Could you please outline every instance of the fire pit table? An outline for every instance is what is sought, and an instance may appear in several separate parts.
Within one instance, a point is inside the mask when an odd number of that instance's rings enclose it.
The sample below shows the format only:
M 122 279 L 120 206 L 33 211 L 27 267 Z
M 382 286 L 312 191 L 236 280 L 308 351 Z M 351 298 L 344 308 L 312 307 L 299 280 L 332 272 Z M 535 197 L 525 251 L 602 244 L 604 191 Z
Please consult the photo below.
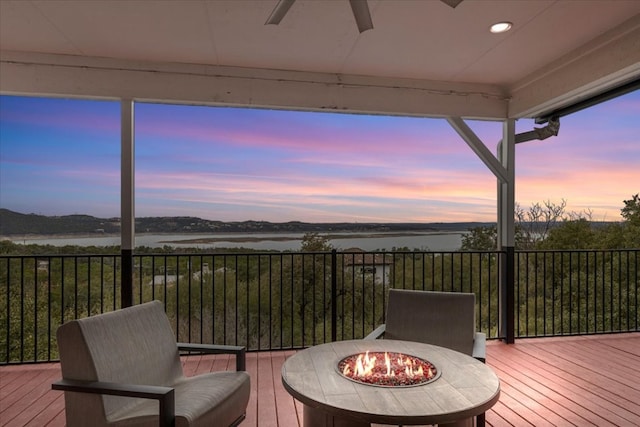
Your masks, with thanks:
M 332 426 L 337 427 L 363 427 L 372 424 L 417 425 L 440 424 L 470 425 L 473 416 L 483 413 L 498 401 L 500 390 L 499 379 L 490 367 L 467 355 L 441 347 L 421 343 L 392 340 L 353 340 L 323 344 L 305 349 L 288 358 L 282 366 L 282 381 L 285 388 L 292 396 L 304 404 L 304 427 Z M 395 379 L 357 378 L 352 371 L 360 354 L 362 359 L 376 357 L 378 375 L 383 375 L 390 371 L 395 371 Z M 407 377 L 402 373 L 410 369 L 402 365 L 401 359 L 420 369 L 425 378 L 421 379 L 412 374 Z M 386 369 L 385 353 L 392 353 L 392 366 Z

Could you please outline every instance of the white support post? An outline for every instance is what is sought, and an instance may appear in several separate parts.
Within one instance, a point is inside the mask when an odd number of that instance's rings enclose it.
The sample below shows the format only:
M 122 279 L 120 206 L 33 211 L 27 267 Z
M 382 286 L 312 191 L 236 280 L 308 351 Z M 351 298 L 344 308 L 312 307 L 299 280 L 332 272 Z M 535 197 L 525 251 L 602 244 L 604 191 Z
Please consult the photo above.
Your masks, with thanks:
M 135 213 L 134 196 L 135 180 L 134 167 L 135 163 L 134 124 L 134 104 L 132 99 L 121 100 L 121 259 L 122 263 L 121 270 L 121 307 L 127 307 L 133 305 L 133 294 L 132 290 L 133 280 L 133 250 L 135 246 Z
M 503 122 L 503 135 L 502 140 L 498 145 L 498 159 L 505 171 L 505 181 L 498 181 L 498 216 L 497 227 L 498 249 L 503 251 L 499 282 L 499 336 L 504 337 L 507 343 L 513 343 L 515 339 L 515 287 L 515 219 L 515 120 L 509 119 Z
M 498 238 L 498 249 L 502 251 L 499 275 L 499 336 L 504 338 L 509 344 L 514 342 L 514 306 L 515 230 L 514 216 L 515 210 L 515 120 L 511 119 L 503 121 L 503 139 L 498 145 L 497 158 L 466 124 L 461 117 L 448 117 L 447 120 L 450 124 L 497 178 L 497 184 L 498 192 L 497 196 L 498 212 L 497 224 Z
M 503 122 L 503 137 L 498 147 L 497 157 L 505 172 L 504 180 L 498 180 L 498 243 L 499 249 L 515 246 L 515 224 L 514 220 L 515 208 L 515 122 L 512 118 Z

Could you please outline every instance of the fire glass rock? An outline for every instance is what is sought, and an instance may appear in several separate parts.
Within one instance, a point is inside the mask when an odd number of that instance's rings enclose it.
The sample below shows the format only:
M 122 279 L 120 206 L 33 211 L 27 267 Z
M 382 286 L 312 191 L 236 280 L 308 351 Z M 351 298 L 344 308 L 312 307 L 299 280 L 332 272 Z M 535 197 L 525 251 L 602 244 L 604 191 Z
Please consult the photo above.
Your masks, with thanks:
M 438 373 L 437 368 L 428 361 L 414 356 L 393 352 L 367 352 L 348 356 L 339 361 L 336 369 L 345 377 L 351 380 L 365 384 L 388 387 L 404 387 L 425 384 L 435 379 Z

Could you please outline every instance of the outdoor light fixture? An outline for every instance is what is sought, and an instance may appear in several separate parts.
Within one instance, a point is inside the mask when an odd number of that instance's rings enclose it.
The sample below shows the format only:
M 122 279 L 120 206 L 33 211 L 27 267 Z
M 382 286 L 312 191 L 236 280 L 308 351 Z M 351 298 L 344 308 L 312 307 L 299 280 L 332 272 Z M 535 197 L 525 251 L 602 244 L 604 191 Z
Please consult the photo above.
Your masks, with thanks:
M 491 33 L 497 34 L 502 33 L 509 31 L 512 27 L 513 25 L 512 23 L 507 21 L 502 21 L 504 22 L 499 22 L 492 25 L 491 25 L 490 29 Z

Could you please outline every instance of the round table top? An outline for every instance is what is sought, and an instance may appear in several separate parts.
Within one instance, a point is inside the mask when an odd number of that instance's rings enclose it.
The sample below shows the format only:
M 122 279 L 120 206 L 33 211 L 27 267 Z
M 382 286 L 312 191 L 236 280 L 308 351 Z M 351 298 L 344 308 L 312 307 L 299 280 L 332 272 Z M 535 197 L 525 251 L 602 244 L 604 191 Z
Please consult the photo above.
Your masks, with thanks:
M 313 408 L 321 409 L 334 416 L 351 418 L 370 423 L 415 425 L 424 424 L 438 424 L 456 421 L 481 414 L 493 406 L 499 400 L 500 380 L 491 368 L 470 356 L 438 346 L 414 342 L 381 339 L 377 340 L 355 340 L 334 342 L 311 347 L 298 352 L 287 359 L 282 368 L 282 381 L 285 388 L 294 398 Z M 368 351 L 397 352 L 422 358 L 434 364 L 441 374 L 436 380 L 422 385 L 410 387 L 380 387 L 358 383 L 343 377 L 336 369 L 337 362 L 347 356 Z

